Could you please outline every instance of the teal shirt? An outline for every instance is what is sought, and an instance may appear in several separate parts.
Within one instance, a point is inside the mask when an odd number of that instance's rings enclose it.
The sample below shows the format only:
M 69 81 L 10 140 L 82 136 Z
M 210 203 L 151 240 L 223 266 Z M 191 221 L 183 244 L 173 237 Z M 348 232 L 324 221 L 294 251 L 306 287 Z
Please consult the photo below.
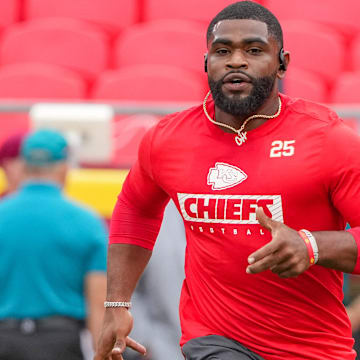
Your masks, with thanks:
M 52 183 L 44 183 L 28 182 L 18 192 L 5 198 L 0 203 L 0 318 L 38 318 L 55 315 L 69 316 L 80 319 L 84 319 L 86 315 L 85 278 L 89 272 L 106 271 L 106 229 L 100 218 L 87 209 L 67 199 L 62 193 L 61 188 Z

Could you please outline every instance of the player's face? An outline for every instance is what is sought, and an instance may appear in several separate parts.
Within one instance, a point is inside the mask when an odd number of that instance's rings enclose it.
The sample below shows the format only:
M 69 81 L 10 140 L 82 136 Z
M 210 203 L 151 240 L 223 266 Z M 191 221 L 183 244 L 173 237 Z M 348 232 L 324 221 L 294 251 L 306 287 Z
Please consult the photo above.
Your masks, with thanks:
M 262 22 L 254 20 L 225 20 L 217 23 L 213 31 L 213 35 L 208 44 L 208 81 L 216 105 L 222 110 L 236 116 L 247 116 L 254 113 L 270 96 L 272 92 L 277 92 L 277 78 L 279 71 L 279 63 L 278 59 L 279 47 L 275 39 L 268 34 L 267 25 Z

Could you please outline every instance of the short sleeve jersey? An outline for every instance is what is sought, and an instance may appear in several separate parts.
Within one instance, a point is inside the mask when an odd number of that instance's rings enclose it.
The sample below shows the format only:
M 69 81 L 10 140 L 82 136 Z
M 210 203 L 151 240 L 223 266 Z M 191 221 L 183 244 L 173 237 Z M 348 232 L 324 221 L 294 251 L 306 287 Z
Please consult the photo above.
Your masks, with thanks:
M 239 147 L 234 140 L 234 134 L 224 132 L 206 118 L 200 106 L 169 116 L 163 120 L 145 136 L 139 154 L 139 160 L 129 174 L 114 212 L 110 239 L 112 243 L 131 243 L 151 249 L 155 240 L 162 209 L 168 198 L 172 198 L 184 220 L 187 240 L 185 271 L 186 278 L 182 290 L 180 305 L 182 332 L 181 345 L 195 337 L 215 334 L 234 339 L 268 360 L 351 360 L 355 359 L 350 323 L 342 302 L 343 273 L 316 265 L 296 278 L 283 279 L 268 271 L 253 276 L 246 273 L 248 256 L 271 240 L 271 234 L 257 223 L 255 212 L 257 207 L 263 207 L 267 215 L 297 230 L 304 228 L 311 231 L 330 230 L 344 230 L 346 220 L 353 226 L 360 226 L 360 213 L 357 209 L 360 199 L 360 138 L 327 108 L 301 99 L 291 99 L 281 94 L 283 108 L 279 116 L 248 132 L 246 142 Z M 210 116 L 214 117 L 214 104 L 210 101 L 208 108 Z
M 9 318 L 41 318 L 54 315 L 67 316 L 79 319 L 86 319 L 85 279 L 87 275 L 93 272 L 106 272 L 106 266 L 107 232 L 101 219 L 93 212 L 83 206 L 68 199 L 63 195 L 60 188 L 53 183 L 28 182 L 19 191 L 3 199 L 0 203 L 0 252 L 1 256 L 0 265 L 0 319 Z

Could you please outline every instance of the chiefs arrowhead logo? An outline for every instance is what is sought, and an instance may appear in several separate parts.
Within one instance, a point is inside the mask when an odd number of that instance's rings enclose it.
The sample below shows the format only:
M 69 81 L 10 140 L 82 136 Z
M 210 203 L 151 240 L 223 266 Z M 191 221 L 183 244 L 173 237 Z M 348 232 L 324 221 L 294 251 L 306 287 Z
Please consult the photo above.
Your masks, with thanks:
M 230 188 L 235 186 L 247 179 L 247 175 L 240 169 L 234 166 L 225 163 L 217 162 L 214 168 L 210 168 L 207 179 L 207 184 L 212 186 L 212 190 L 220 190 Z

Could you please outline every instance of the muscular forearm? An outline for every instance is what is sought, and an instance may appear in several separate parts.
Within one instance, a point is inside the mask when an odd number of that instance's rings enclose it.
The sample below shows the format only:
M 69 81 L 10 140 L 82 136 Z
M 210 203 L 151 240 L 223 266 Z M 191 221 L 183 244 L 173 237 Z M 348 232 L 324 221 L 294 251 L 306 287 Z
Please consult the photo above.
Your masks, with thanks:
M 146 266 L 151 256 L 152 252 L 149 250 L 136 245 L 124 244 L 113 244 L 109 245 L 108 258 L 107 289 L 107 301 L 129 301 L 138 281 Z
M 151 256 L 151 251 L 135 245 L 115 243 L 109 246 L 108 257 L 107 290 L 107 301 L 127 302 L 131 300 L 131 296 L 141 275 Z M 130 311 L 127 308 L 122 307 L 118 308 L 107 308 L 105 312 L 104 321 L 94 359 L 98 360 L 113 359 L 123 359 L 122 354 L 127 346 L 135 350 L 144 355 L 146 352 L 146 348 L 129 337 L 133 324 L 133 319 Z
M 319 232 L 313 232 L 319 249 L 319 256 L 318 265 L 337 270 L 350 273 L 353 271 L 357 260 L 358 252 L 356 243 L 352 235 L 346 231 L 321 231 Z

